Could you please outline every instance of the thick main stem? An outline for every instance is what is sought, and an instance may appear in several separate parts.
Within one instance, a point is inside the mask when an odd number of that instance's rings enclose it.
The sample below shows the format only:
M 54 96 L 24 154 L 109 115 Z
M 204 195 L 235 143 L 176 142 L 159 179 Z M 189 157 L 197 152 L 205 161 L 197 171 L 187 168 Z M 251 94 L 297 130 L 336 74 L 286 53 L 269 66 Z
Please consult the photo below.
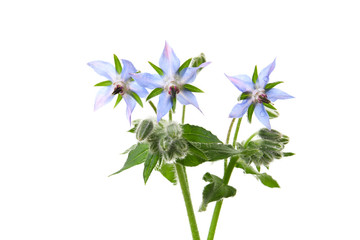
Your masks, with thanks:
M 214 238 L 217 225 L 223 201 L 224 200 L 221 200 L 217 202 L 215 206 L 211 223 L 209 230 L 208 236 L 207 240 L 213 240 Z M 228 184 L 233 170 L 236 164 L 237 160 L 237 158 L 231 158 L 231 159 L 224 173 L 223 182 L 224 184 Z M 234 136 L 233 145 L 234 146 L 235 146 L 238 135 L 239 130 L 242 118 L 239 118 L 237 124 Z M 232 126 L 233 125 L 229 126 L 232 127 Z
M 190 194 L 189 187 L 187 181 L 186 174 L 184 166 L 181 165 L 177 163 L 175 163 L 175 165 L 179 181 L 184 199 L 185 204 L 189 221 L 192 234 L 193 240 L 200 240 L 200 237 L 195 217 L 194 209 L 193 208 Z

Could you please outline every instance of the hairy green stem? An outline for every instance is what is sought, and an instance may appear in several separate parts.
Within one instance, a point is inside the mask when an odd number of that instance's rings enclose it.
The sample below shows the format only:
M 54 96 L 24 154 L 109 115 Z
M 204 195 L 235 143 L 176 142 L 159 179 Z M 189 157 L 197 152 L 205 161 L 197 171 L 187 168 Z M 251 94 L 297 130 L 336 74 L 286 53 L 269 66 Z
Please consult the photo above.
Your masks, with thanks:
M 196 221 L 194 210 L 192 204 L 189 188 L 186 175 L 185 168 L 185 167 L 177 163 L 175 163 L 177 174 L 181 188 L 184 199 L 185 204 L 189 221 L 192 234 L 193 240 L 200 240 L 200 237 Z
M 221 200 L 216 203 L 213 214 L 212 220 L 210 226 L 207 240 L 213 240 L 214 238 L 217 225 L 223 201 L 224 200 Z M 226 169 L 224 174 L 223 181 L 224 184 L 228 184 L 233 170 L 236 164 L 237 160 L 237 158 L 231 158 L 229 164 Z M 239 118 L 237 124 L 234 136 L 233 145 L 234 146 L 235 146 L 238 135 L 239 130 L 242 118 Z
M 226 144 L 228 144 L 230 139 L 230 137 L 233 125 L 235 121 L 235 118 L 233 118 L 230 124 L 228 131 L 226 140 Z M 224 162 L 224 172 L 225 172 L 227 165 L 227 159 L 225 159 Z
M 157 109 L 153 102 L 151 101 L 149 101 L 149 103 L 153 109 L 156 114 L 157 114 Z

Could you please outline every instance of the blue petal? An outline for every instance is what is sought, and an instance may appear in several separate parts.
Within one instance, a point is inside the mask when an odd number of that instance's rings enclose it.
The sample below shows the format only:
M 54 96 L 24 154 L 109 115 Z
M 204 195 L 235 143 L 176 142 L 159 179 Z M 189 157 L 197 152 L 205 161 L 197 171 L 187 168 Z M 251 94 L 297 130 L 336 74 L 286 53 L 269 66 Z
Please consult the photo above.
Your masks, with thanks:
M 247 111 L 249 107 L 252 103 L 251 99 L 245 99 L 240 103 L 236 104 L 233 108 L 230 114 L 229 115 L 230 118 L 239 118 L 243 117 L 243 116 Z
M 155 74 L 144 73 L 140 73 L 138 74 L 131 74 L 131 76 L 140 86 L 152 89 L 157 88 L 161 88 L 164 86 L 164 82 L 162 78 L 159 75 Z
M 136 105 L 136 100 L 131 97 L 130 95 L 126 94 L 124 94 L 123 97 L 127 105 L 126 114 L 126 115 L 128 119 L 130 124 L 131 124 L 131 116 L 132 112 L 134 109 Z
M 160 58 L 159 63 L 160 68 L 164 71 L 165 75 L 169 76 L 173 76 L 176 72 L 180 66 L 180 61 L 175 54 L 173 50 L 168 44 L 169 43 L 165 42 L 165 46 L 162 54 Z
M 177 98 L 181 104 L 186 105 L 191 104 L 201 111 L 199 107 L 198 103 L 195 96 L 191 91 L 185 89 L 181 91 L 179 92 L 181 93 L 177 94 Z
M 148 91 L 143 87 L 138 84 L 137 82 L 133 81 L 129 83 L 130 90 L 134 92 L 142 98 L 147 96 L 148 95 Z
M 172 99 L 170 94 L 169 94 L 165 91 L 164 91 L 160 94 L 159 99 L 159 101 L 157 107 L 157 121 L 159 122 L 163 116 L 164 116 L 168 113 L 172 106 Z
M 191 67 L 185 68 L 180 72 L 181 79 L 181 83 L 184 84 L 193 82 L 195 80 L 197 71 L 198 69 L 203 68 L 210 64 L 212 62 L 204 62 L 206 63 L 202 63 L 200 66 L 193 68 L 195 67 Z
M 274 102 L 279 99 L 287 99 L 294 98 L 294 97 L 278 89 L 274 88 L 270 89 L 270 90 L 266 92 L 267 96 L 268 99 L 272 102 Z
M 107 78 L 109 80 L 110 80 L 114 81 L 116 78 L 116 72 L 115 67 L 111 64 L 107 62 L 101 61 L 92 61 L 94 62 L 89 62 L 88 65 L 94 69 L 96 73 Z
M 269 81 L 269 76 L 274 69 L 276 64 L 276 59 L 275 57 L 274 61 L 261 71 L 259 75 L 258 76 L 257 84 L 260 88 L 264 89 L 264 88 Z
M 246 75 L 229 76 L 225 74 L 225 75 L 235 86 L 236 87 L 242 92 L 252 92 L 254 89 L 254 85 L 250 77 Z
M 270 122 L 269 120 L 269 116 L 265 109 L 264 105 L 260 103 L 258 103 L 255 105 L 255 109 L 254 112 L 259 121 L 266 127 L 270 130 L 271 130 Z
M 113 99 L 114 95 L 112 95 L 113 89 L 112 85 L 107 87 L 102 87 L 98 92 L 96 96 L 94 108 L 94 111 L 98 110 L 101 107 L 105 105 L 111 101 Z
M 130 76 L 131 78 L 130 73 L 136 73 L 137 71 L 131 62 L 127 60 L 123 59 L 121 59 L 123 64 L 123 66 L 122 71 L 120 77 L 121 75 L 121 79 L 123 79 L 125 81 L 129 80 Z

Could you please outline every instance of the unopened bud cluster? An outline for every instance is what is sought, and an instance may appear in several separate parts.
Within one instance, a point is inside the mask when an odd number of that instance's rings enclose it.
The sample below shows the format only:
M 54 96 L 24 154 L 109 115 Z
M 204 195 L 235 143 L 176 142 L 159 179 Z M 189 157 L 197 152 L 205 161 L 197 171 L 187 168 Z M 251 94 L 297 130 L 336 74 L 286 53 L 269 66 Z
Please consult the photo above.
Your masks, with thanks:
M 187 155 L 188 149 L 187 141 L 182 138 L 182 129 L 180 125 L 174 122 L 169 122 L 161 121 L 158 123 L 151 119 L 147 119 L 140 122 L 136 130 L 136 136 L 139 141 L 145 141 L 149 144 L 149 148 L 151 152 L 157 152 L 161 154 L 163 160 L 168 162 L 183 158 Z
M 280 159 L 280 158 L 292 155 L 291 153 L 286 153 L 282 152 L 285 146 L 289 141 L 289 137 L 275 130 L 270 130 L 263 128 L 257 133 L 260 139 L 249 142 L 245 149 L 241 144 L 238 148 L 242 148 L 242 158 L 249 164 L 253 162 L 257 167 L 264 166 L 268 168 L 270 163 L 275 159 Z

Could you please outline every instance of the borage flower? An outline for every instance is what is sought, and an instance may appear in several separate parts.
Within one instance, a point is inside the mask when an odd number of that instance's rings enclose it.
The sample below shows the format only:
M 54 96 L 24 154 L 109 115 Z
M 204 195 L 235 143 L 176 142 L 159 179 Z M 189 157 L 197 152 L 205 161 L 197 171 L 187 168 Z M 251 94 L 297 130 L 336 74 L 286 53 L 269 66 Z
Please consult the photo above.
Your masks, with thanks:
M 252 110 L 249 110 L 250 118 L 253 110 L 256 116 L 263 125 L 270 129 L 271 129 L 269 118 L 269 116 L 265 108 L 265 106 L 269 108 L 275 109 L 270 102 L 274 102 L 279 99 L 288 99 L 294 97 L 280 90 L 273 87 L 282 82 L 276 82 L 268 84 L 270 73 L 274 70 L 275 66 L 275 59 L 272 63 L 262 70 L 258 76 L 256 66 L 254 72 L 253 79 L 246 75 L 228 76 L 225 74 L 228 79 L 243 93 L 240 98 L 242 102 L 235 105 L 230 113 L 229 117 L 234 118 L 241 118 L 248 110 L 250 106 Z
M 205 62 L 197 67 L 188 67 L 190 63 L 191 59 L 188 60 L 180 67 L 180 61 L 170 46 L 165 41 L 165 46 L 159 61 L 160 68 L 149 62 L 159 74 L 142 73 L 136 74 L 131 74 L 134 79 L 142 86 L 151 89 L 156 89 L 149 95 L 154 96 L 160 94 L 157 109 L 157 121 L 160 121 L 161 118 L 168 113 L 173 106 L 175 100 L 177 99 L 183 105 L 191 104 L 201 111 L 195 96 L 192 91 L 200 90 L 189 84 L 195 80 L 198 70 L 207 66 L 211 62 Z
M 107 78 L 109 80 L 97 84 L 94 86 L 103 86 L 97 94 L 95 101 L 94 110 L 97 110 L 111 101 L 115 95 L 119 95 L 118 96 L 116 103 L 114 107 L 116 107 L 123 97 L 127 105 L 126 116 L 131 124 L 131 114 L 136 105 L 136 101 L 141 105 L 142 105 L 141 101 L 139 97 L 145 97 L 148 93 L 146 89 L 138 84 L 131 78 L 130 73 L 136 73 L 137 71 L 131 62 L 122 58 L 123 67 L 122 67 L 118 58 L 114 54 L 115 67 L 111 64 L 107 62 L 101 61 L 97 61 L 89 62 L 88 65 L 94 69 L 96 73 Z

